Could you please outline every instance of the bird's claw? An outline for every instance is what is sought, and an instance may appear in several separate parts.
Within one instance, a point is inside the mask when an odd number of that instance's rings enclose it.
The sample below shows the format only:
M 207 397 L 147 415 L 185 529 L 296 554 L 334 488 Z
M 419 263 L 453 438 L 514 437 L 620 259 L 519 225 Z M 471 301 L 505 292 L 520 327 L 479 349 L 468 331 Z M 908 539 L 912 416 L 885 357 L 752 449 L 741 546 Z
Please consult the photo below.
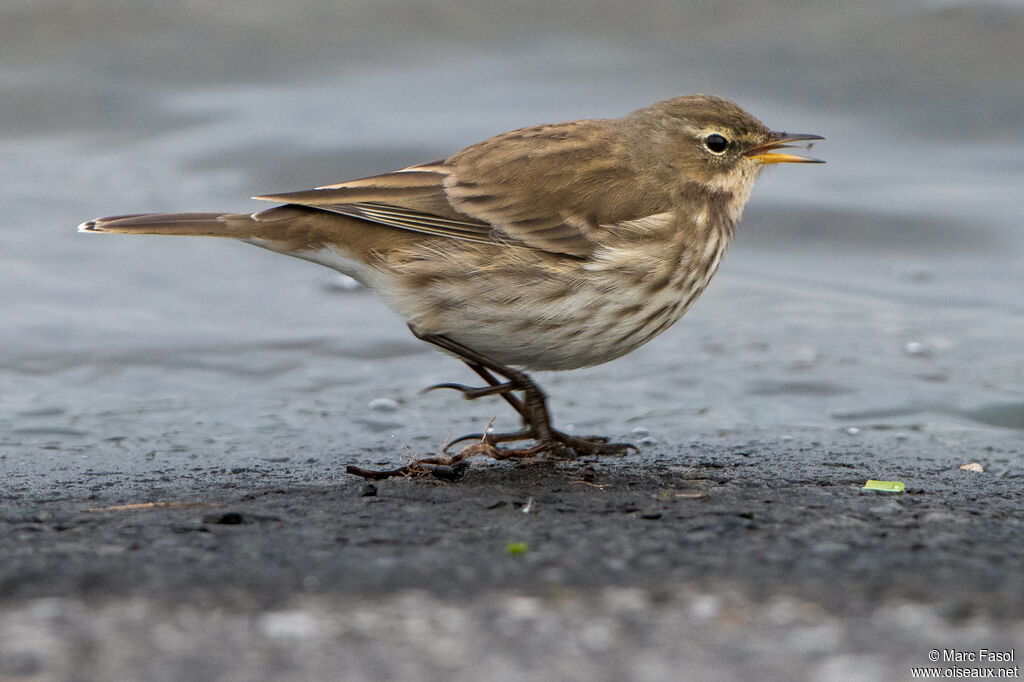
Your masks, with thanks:
M 476 441 L 492 446 L 505 443 L 529 440 L 535 440 L 544 447 L 539 451 L 553 451 L 569 455 L 570 460 L 574 455 L 596 455 L 627 454 L 631 451 L 639 451 L 634 444 L 610 442 L 609 438 L 602 436 L 573 436 L 551 429 L 548 438 L 539 438 L 533 429 L 528 428 L 517 432 L 499 433 L 490 432 L 466 434 L 448 442 L 441 448 L 441 454 L 446 453 L 454 444 L 470 441 Z

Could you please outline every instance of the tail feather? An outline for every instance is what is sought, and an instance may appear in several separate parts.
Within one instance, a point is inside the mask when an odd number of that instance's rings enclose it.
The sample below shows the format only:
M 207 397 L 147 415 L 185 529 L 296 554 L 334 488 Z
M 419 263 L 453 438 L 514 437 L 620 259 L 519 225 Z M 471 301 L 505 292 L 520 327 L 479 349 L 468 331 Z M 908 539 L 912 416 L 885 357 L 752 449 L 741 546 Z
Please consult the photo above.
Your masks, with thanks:
M 93 232 L 135 234 L 153 234 L 239 238 L 251 237 L 256 223 L 249 214 L 194 213 L 178 213 L 176 214 L 139 214 L 104 217 L 82 223 L 78 227 L 79 232 Z
M 235 239 L 274 251 L 314 261 L 350 274 L 351 267 L 339 265 L 340 260 L 364 263 L 379 260 L 379 254 L 390 249 L 404 249 L 423 239 L 423 235 L 410 231 L 383 226 L 319 209 L 289 204 L 275 207 L 251 214 L 211 213 L 136 214 L 105 217 L 85 222 L 78 226 L 79 232 L 160 235 L 203 236 Z

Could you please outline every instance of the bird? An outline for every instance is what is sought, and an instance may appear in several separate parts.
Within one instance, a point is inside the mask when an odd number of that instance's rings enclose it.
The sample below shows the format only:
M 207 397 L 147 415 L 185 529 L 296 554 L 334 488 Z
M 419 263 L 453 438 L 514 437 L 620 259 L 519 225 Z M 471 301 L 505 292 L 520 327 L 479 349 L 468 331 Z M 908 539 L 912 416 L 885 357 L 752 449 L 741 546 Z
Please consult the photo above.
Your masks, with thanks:
M 792 151 L 824 137 L 773 131 L 733 102 L 711 95 L 688 95 L 665 100 L 613 119 L 588 119 L 524 127 L 490 137 L 441 160 L 308 190 L 253 196 L 278 205 L 253 213 L 174 213 L 118 215 L 82 222 L 80 232 L 226 237 L 333 268 L 378 294 L 406 323 L 414 336 L 463 361 L 485 385 L 446 383 L 429 387 L 458 390 L 468 400 L 500 395 L 521 418 L 519 431 L 469 434 L 448 443 L 477 439 L 493 450 L 507 443 L 533 441 L 532 449 L 507 448 L 518 455 L 546 450 L 570 456 L 627 453 L 634 446 L 599 436 L 574 436 L 555 429 L 542 391 L 527 372 L 584 368 L 614 360 L 645 344 L 678 321 L 710 283 L 733 236 L 757 178 L 765 166 L 782 163 L 823 163 Z

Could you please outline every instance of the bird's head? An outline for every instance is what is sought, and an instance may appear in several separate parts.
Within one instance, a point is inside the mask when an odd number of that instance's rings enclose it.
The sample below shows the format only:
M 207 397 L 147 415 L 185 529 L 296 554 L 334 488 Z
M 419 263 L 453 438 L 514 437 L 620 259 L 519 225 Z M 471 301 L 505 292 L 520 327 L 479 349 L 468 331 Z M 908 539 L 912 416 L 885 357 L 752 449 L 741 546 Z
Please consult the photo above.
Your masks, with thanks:
M 823 163 L 819 160 L 791 153 L 795 144 L 825 139 L 819 135 L 775 132 L 735 104 L 722 98 L 703 95 L 690 95 L 664 101 L 632 113 L 622 120 L 634 133 L 634 144 L 647 163 L 659 166 L 664 180 L 685 183 L 696 182 L 716 192 L 728 193 L 735 196 L 737 207 L 741 210 L 760 171 L 767 165 L 781 163 Z

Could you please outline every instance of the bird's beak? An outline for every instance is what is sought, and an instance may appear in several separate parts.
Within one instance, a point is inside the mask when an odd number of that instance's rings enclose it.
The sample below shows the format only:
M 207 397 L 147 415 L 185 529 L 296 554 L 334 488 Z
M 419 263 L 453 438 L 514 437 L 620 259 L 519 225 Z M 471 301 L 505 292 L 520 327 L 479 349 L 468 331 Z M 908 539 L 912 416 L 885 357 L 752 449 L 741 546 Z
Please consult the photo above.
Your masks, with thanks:
M 825 163 L 822 160 L 800 156 L 784 152 L 777 152 L 776 150 L 789 148 L 795 146 L 789 143 L 826 139 L 822 136 L 811 134 L 794 134 L 782 132 L 771 132 L 772 140 L 767 143 L 753 148 L 745 152 L 745 156 L 754 158 L 763 164 L 786 163 Z

